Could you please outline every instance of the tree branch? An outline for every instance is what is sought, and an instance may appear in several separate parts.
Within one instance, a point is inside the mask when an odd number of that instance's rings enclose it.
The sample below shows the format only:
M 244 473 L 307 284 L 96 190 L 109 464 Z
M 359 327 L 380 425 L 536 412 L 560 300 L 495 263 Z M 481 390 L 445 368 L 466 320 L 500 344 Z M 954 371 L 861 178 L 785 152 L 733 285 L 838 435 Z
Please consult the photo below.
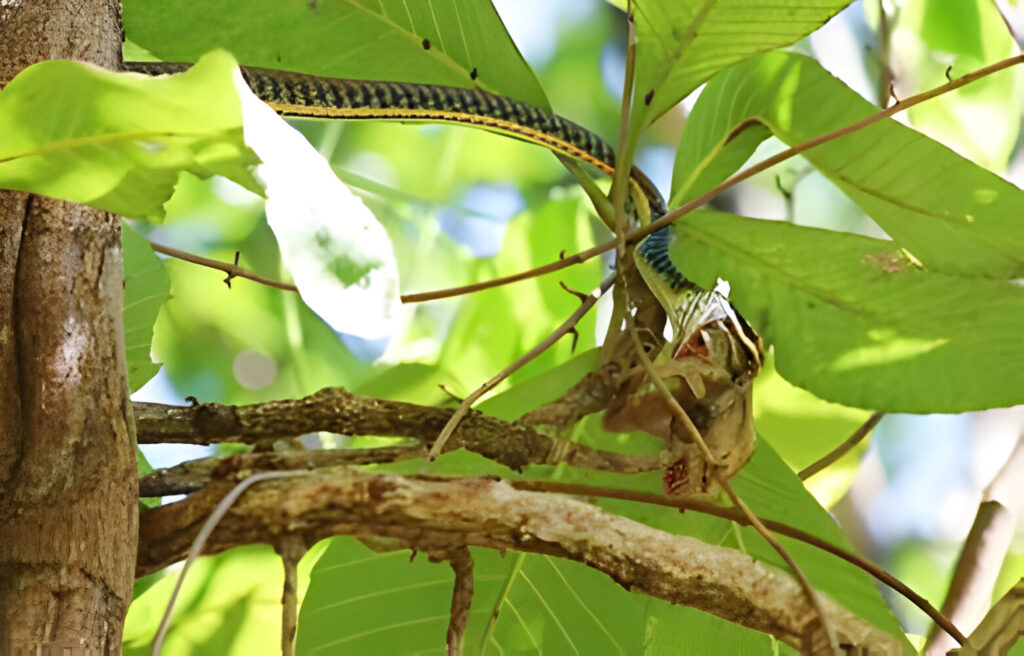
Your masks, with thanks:
M 228 406 L 212 403 L 186 407 L 134 402 L 139 443 L 198 443 L 239 442 L 251 444 L 267 444 L 282 438 L 310 432 L 327 431 L 349 435 L 409 437 L 426 444 L 431 444 L 453 415 L 452 410 L 359 396 L 340 388 L 326 388 L 308 397 L 240 406 Z M 528 464 L 556 464 L 562 462 L 585 468 L 630 473 L 655 470 L 661 466 L 656 459 L 604 451 L 540 434 L 528 427 L 510 423 L 471 410 L 460 424 L 446 450 L 463 447 L 517 470 Z
M 168 468 L 158 469 L 142 477 L 139 482 L 139 497 L 153 497 L 191 493 L 199 490 L 216 478 L 223 478 L 225 473 L 246 475 L 260 471 L 309 470 L 342 465 L 353 465 L 394 462 L 410 458 L 425 457 L 427 452 L 424 444 L 416 444 L 359 449 L 353 448 L 246 453 L 227 456 L 215 456 L 187 461 Z
M 340 468 L 296 478 L 261 482 L 231 507 L 207 542 L 206 553 L 216 553 L 235 546 L 267 541 L 268 536 L 297 535 L 308 544 L 332 535 L 378 536 L 397 539 L 423 551 L 447 551 L 462 546 L 507 549 L 569 558 L 598 569 L 629 590 L 704 610 L 723 618 L 772 635 L 798 648 L 813 637 L 818 618 L 794 578 L 736 551 L 706 544 L 693 538 L 672 535 L 563 496 L 517 491 L 504 482 L 485 479 L 446 480 L 366 473 Z M 235 484 L 219 481 L 181 502 L 153 510 L 143 515 L 137 575 L 148 574 L 183 558 L 206 517 Z M 900 653 L 898 639 L 870 625 L 823 595 L 822 607 L 844 643 L 863 646 L 869 654 Z
M 968 631 L 973 631 L 985 616 L 989 608 L 999 572 L 1013 538 L 1020 513 L 1024 506 L 1024 434 L 1022 434 L 1002 467 L 984 492 L 973 523 L 957 561 L 947 597 L 942 608 L 944 615 Z M 925 651 L 929 656 L 943 654 L 955 646 L 948 636 L 933 628 L 929 631 L 928 644 Z

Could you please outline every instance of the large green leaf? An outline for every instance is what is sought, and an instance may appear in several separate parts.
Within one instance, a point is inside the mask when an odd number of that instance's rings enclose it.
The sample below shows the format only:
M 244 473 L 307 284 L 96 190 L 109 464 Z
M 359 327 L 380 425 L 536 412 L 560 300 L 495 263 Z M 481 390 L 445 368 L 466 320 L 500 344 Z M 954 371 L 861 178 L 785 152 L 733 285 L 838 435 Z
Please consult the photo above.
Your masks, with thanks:
M 1014 282 L 960 277 L 921 268 L 904 255 L 892 242 L 782 223 L 749 219 L 704 209 L 673 224 L 670 256 L 678 268 L 700 285 L 713 285 L 719 275 L 731 281 L 733 303 L 775 348 L 777 369 L 785 378 L 823 398 L 848 405 L 886 411 L 915 412 L 957 412 L 1024 403 L 1024 362 L 1020 357 L 1020 336 L 1024 321 L 1024 288 Z
M 0 188 L 16 189 L 82 203 L 131 217 L 159 219 L 182 170 L 204 177 L 219 173 L 255 190 L 260 188 L 248 169 L 258 161 L 243 143 L 240 103 L 233 83 L 234 61 L 225 53 L 212 53 L 185 75 L 152 80 L 135 75 L 117 74 L 70 61 L 45 61 L 22 71 L 0 94 Z
M 1012 278 L 1024 275 L 1024 235 L 1020 218 L 1024 213 L 1024 191 L 913 130 L 889 119 L 807 151 L 804 155 L 874 219 L 895 240 L 931 269 L 963 275 Z M 698 195 L 734 172 L 770 132 L 789 145 L 835 130 L 872 114 L 877 110 L 810 58 L 790 53 L 771 53 L 736 66 L 713 79 L 702 94 L 687 123 L 677 155 L 672 187 L 672 206 Z
M 123 19 L 127 38 L 167 61 L 190 61 L 214 47 L 225 47 L 244 64 L 346 78 L 392 80 L 483 88 L 546 108 L 547 102 L 539 84 L 514 45 L 490 2 L 486 0 L 300 0 L 251 0 L 241 5 L 230 0 L 217 0 L 169 5 L 138 0 L 123 2 Z
M 767 440 L 779 456 L 795 471 L 799 471 L 826 455 L 859 428 L 871 416 L 869 411 L 827 402 L 785 380 L 775 369 L 775 356 L 773 351 L 768 353 L 753 388 L 753 414 L 758 436 Z M 829 509 L 847 492 L 853 482 L 869 440 L 865 440 L 824 471 L 804 483 L 821 505 Z
M 719 71 L 755 54 L 793 43 L 812 32 L 849 4 L 850 0 L 777 0 L 762 5 L 744 0 L 634 0 L 637 33 L 636 88 L 632 121 L 642 126 L 650 123 Z
M 474 594 L 465 641 L 466 653 L 534 653 L 623 654 L 638 653 L 643 637 L 642 611 L 647 602 L 611 582 L 604 575 L 577 563 L 541 556 L 502 555 L 485 549 L 474 549 Z M 296 652 L 305 655 L 343 653 L 443 653 L 454 574 L 446 564 L 430 564 L 425 557 L 410 558 L 409 550 L 375 552 L 351 538 L 333 538 L 311 573 L 311 583 L 300 612 Z M 499 598 L 503 602 L 492 631 L 487 630 L 492 608 Z M 512 576 L 512 585 L 506 590 L 507 577 Z
M 122 223 L 122 245 L 125 281 L 123 315 L 125 344 L 130 390 L 134 393 L 159 371 L 159 366 L 153 362 L 150 356 L 154 325 L 161 307 L 170 296 L 170 282 L 162 261 L 156 256 L 147 240 L 126 225 Z
M 830 513 L 817 503 L 794 473 L 766 442 L 760 441 L 749 463 L 731 481 L 734 490 L 759 518 L 775 520 L 803 530 L 846 551 L 857 553 L 855 548 Z M 862 619 L 898 638 L 903 643 L 905 652 L 914 653 L 904 635 L 899 623 L 879 593 L 876 581 L 863 570 L 818 548 L 796 540 L 779 536 L 780 542 L 793 558 L 815 588 L 824 592 Z M 772 564 L 781 569 L 786 569 L 786 564 L 774 549 L 751 526 L 741 529 L 742 548 L 755 558 Z M 734 538 L 734 533 L 725 542 L 730 545 Z M 725 522 L 716 519 L 717 524 L 724 526 Z

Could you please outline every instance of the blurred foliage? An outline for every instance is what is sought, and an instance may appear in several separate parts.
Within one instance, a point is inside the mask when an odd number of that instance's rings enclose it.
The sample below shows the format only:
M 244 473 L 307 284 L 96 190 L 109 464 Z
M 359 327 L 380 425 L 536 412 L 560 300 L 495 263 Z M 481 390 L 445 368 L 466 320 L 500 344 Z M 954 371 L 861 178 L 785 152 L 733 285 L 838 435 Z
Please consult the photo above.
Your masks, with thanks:
M 789 163 L 780 171 L 779 188 L 757 192 L 784 207 L 794 227 L 704 211 L 677 225 L 673 257 L 705 285 L 727 272 L 739 305 L 775 348 L 755 388 L 755 416 L 761 441 L 734 486 L 759 515 L 793 524 L 844 548 L 854 547 L 822 505 L 829 506 L 848 489 L 858 463 L 855 452 L 805 487 L 794 474 L 845 439 L 870 412 L 821 401 L 815 394 L 873 407 L 959 410 L 1019 401 L 1020 290 L 1006 281 L 1021 274 L 1020 191 L 980 167 L 1002 173 L 1016 151 L 1020 117 L 1020 73 L 1012 70 L 910 112 L 915 128 L 963 153 L 965 160 L 892 121 Z M 176 260 L 157 260 L 144 240 L 126 230 L 126 325 L 133 390 L 154 374 L 146 343 L 157 306 L 151 353 L 176 395 L 226 403 L 245 403 L 300 396 L 331 385 L 386 398 L 449 406 L 537 343 L 579 303 L 557 283 L 588 293 L 608 271 L 608 259 L 466 297 L 402 308 L 399 331 L 389 339 L 360 339 L 334 332 L 295 295 Z M 533 74 L 486 0 L 405 2 L 260 1 L 241 11 L 222 2 L 198 3 L 174 13 L 157 4 L 124 0 L 127 53 L 191 61 L 221 45 L 244 63 L 342 76 L 474 84 L 551 107 L 615 143 L 625 37 L 621 12 L 594 1 L 558 27 L 553 53 Z M 474 283 L 546 263 L 609 237 L 557 160 L 541 148 L 464 127 L 300 121 L 292 123 L 362 197 L 391 239 L 403 292 Z M 791 144 L 870 113 L 873 109 L 811 59 L 785 53 L 757 54 L 807 35 L 847 3 L 788 0 L 745 14 L 721 1 L 693 14 L 697 3 L 650 0 L 638 4 L 638 86 L 633 124 L 647 124 L 709 79 L 679 144 L 672 190 L 677 202 L 708 189 L 745 163 L 771 135 Z M 223 178 L 198 179 L 216 170 L 257 191 L 248 174 L 252 156 L 239 144 L 233 104 L 218 96 L 231 87 L 192 88 L 180 120 L 202 123 L 212 107 L 224 111 L 222 131 L 151 152 L 114 132 L 111 149 L 84 149 L 84 165 L 66 144 L 44 153 L 46 141 L 94 133 L 47 133 L 0 165 L 0 184 L 8 186 L 37 155 L 70 169 L 72 176 L 35 176 L 33 190 L 56 194 L 74 175 L 110 173 L 99 197 L 70 196 L 141 217 L 167 214 L 164 223 L 133 226 L 155 242 L 240 265 L 268 278 L 290 280 L 259 195 Z M 560 653 L 679 653 L 791 653 L 772 639 L 699 613 L 633 595 L 586 567 L 545 557 L 480 551 L 467 652 Z M 323 542 L 303 559 L 299 652 L 441 653 L 451 593 L 451 569 L 401 551 L 376 551 L 348 537 Z M 202 560 L 191 571 L 164 654 L 274 653 L 279 642 L 281 563 L 266 547 L 249 547 Z M 920 75 L 897 75 L 899 95 L 914 93 L 971 70 L 1016 51 L 990 2 L 969 0 L 952 12 L 934 11 L 934 3 L 903 0 L 892 15 L 892 58 Z M 575 351 L 569 337 L 513 375 L 479 409 L 510 420 L 554 397 L 594 366 L 607 317 L 592 312 L 580 325 Z M 866 574 L 804 544 L 783 540 L 815 585 L 876 626 L 902 637 L 897 622 Z M 605 500 L 600 506 L 656 527 L 738 549 L 779 568 L 782 561 L 754 532 L 715 518 Z M 848 199 L 853 199 L 922 263 L 930 285 L 901 289 L 889 302 L 863 273 L 865 258 L 879 270 L 915 261 L 871 260 L 881 241 L 796 227 L 874 227 Z M 429 466 L 434 473 L 545 478 L 650 491 L 663 489 L 659 472 L 635 476 L 536 465 L 517 475 L 474 454 L 455 451 Z M 124 636 L 126 654 L 147 651 L 174 577 L 140 579 Z M 56 64 L 29 72 L 19 85 L 91 79 L 101 90 L 81 96 L 107 109 L 103 88 L 144 90 L 156 81 Z M 923 316 L 936 341 L 954 336 L 950 356 L 903 377 L 901 366 L 922 354 L 896 348 L 891 322 L 909 325 Z M 950 560 L 925 546 L 904 544 L 891 563 L 941 602 Z M 826 352 L 857 323 L 880 344 L 885 376 L 858 378 L 834 367 L 850 344 Z M 655 455 L 662 444 L 650 436 L 605 433 L 596 415 L 569 430 L 569 439 L 611 450 Z M 656 162 L 675 146 L 683 114 L 675 110 L 640 139 L 639 159 Z M 816 324 L 800 304 L 821 285 L 839 310 Z M 128 100 L 105 116 L 115 128 L 147 113 L 146 105 Z M 1022 573 L 1019 549 L 1005 563 L 997 594 Z M 411 460 L 381 470 L 421 472 L 426 463 Z M 230 61 L 218 53 L 211 69 L 223 78 Z M 17 84 L 10 85 L 0 102 L 20 102 Z M 1002 294 L 1006 310 L 994 317 L 993 297 Z M 734 133 L 736 125 L 756 114 L 760 122 Z M 787 359 L 802 351 L 804 371 Z
M 924 0 L 900 0 L 891 19 L 893 59 L 914 72 L 913 76 L 896 75 L 894 90 L 899 97 L 923 91 L 986 65 L 1019 53 L 1019 47 L 1009 31 L 996 3 L 983 0 L 970 0 L 942 5 Z M 1019 71 L 1011 70 L 996 74 L 944 97 L 911 109 L 908 116 L 913 126 L 981 165 L 998 172 L 1004 170 L 1016 148 L 1020 127 L 1019 110 L 1024 99 L 1024 85 Z

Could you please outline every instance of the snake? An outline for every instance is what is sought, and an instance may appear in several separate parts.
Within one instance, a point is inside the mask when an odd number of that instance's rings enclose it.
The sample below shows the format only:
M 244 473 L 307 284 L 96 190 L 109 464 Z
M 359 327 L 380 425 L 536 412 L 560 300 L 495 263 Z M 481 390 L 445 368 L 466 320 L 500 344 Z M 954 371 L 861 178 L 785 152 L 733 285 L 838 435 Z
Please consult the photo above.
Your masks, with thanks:
M 480 89 L 416 83 L 335 78 L 272 69 L 242 66 L 242 76 L 255 95 L 284 117 L 446 123 L 479 128 L 542 146 L 552 151 L 590 164 L 609 175 L 614 174 L 616 159 L 613 148 L 598 135 L 566 118 L 530 104 Z M 644 240 L 637 251 L 672 289 L 682 289 L 691 285 L 668 258 L 669 232 L 665 227 Z M 667 212 L 665 201 L 654 183 L 638 167 L 632 166 L 629 178 L 647 200 L 652 221 Z M 167 62 L 124 62 L 127 71 L 153 76 L 181 73 L 192 64 Z
M 685 278 L 669 257 L 672 236 L 668 226 L 649 235 L 634 249 L 634 264 L 670 322 L 674 336 L 665 353 L 671 364 L 665 366 L 694 390 L 687 414 L 692 414 L 698 431 L 729 477 L 745 464 L 752 451 L 755 438 L 750 421 L 750 382 L 762 366 L 763 350 L 759 336 L 724 296 L 713 290 L 704 290 Z M 568 119 L 527 103 L 480 89 L 417 83 L 334 78 L 272 69 L 241 66 L 241 75 L 255 95 L 284 117 L 450 123 L 480 128 L 542 146 L 564 156 L 585 162 L 610 175 L 616 171 L 615 150 L 596 134 Z M 714 492 L 703 486 L 709 478 L 701 468 L 708 466 L 693 444 L 670 440 L 673 463 L 666 467 L 664 482 L 667 493 L 706 495 Z M 639 168 L 632 166 L 629 177 L 635 196 L 630 214 L 644 215 L 637 206 L 646 199 L 651 221 L 666 215 L 666 203 L 655 185 Z M 184 72 L 191 64 L 160 62 L 125 62 L 127 71 L 154 76 Z M 604 420 L 618 421 L 620 431 L 651 430 L 643 421 L 635 425 L 627 412 L 619 416 L 609 410 Z M 622 390 L 633 399 L 628 405 L 644 404 L 643 389 L 631 390 L 628 378 Z M 645 419 L 664 411 L 660 390 L 655 405 L 643 405 Z M 722 379 L 732 381 L 722 388 Z
M 335 78 L 274 69 L 240 66 L 242 77 L 255 95 L 284 117 L 448 123 L 479 128 L 542 146 L 556 153 L 585 162 L 611 176 L 617 163 L 614 149 L 598 135 L 566 118 L 528 103 L 480 89 L 418 83 Z M 709 304 L 710 296 L 686 278 L 670 259 L 669 250 L 672 237 L 667 226 L 645 238 L 637 247 L 635 261 L 646 282 L 670 317 L 698 317 L 703 313 L 692 310 Z M 667 213 L 666 203 L 654 183 L 637 166 L 632 166 L 629 175 L 632 184 L 647 201 L 651 221 Z M 152 76 L 175 74 L 186 70 L 193 64 L 168 62 L 125 62 L 125 70 Z M 737 336 L 751 352 L 757 339 L 751 327 L 738 315 Z M 673 322 L 677 328 L 685 321 L 680 318 Z

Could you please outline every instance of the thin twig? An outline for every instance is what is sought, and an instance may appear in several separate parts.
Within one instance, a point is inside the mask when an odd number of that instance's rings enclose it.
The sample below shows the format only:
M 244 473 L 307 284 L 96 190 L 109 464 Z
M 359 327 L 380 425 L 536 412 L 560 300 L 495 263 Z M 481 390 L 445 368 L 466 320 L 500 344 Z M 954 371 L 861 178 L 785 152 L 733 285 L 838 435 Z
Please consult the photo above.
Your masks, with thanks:
M 276 548 L 282 559 L 285 574 L 284 578 L 282 598 L 282 623 L 281 644 L 282 656 L 295 656 L 295 641 L 297 630 L 297 564 L 306 550 L 306 546 L 300 536 L 293 534 L 286 534 L 278 540 Z
M 595 497 L 617 499 L 673 508 L 683 511 L 693 511 L 718 517 L 749 526 L 749 519 L 737 509 L 718 506 L 708 502 L 626 490 L 552 481 L 511 480 L 507 483 L 513 488 L 528 491 L 551 492 L 588 498 Z M 763 524 L 772 531 L 800 541 L 832 554 L 863 570 L 910 601 L 962 645 L 967 638 L 928 601 L 876 564 L 804 531 L 773 520 L 762 520 Z
M 719 477 L 719 482 L 737 508 L 743 513 L 747 520 L 762 536 L 783 559 L 799 583 L 809 603 L 815 610 L 818 615 L 821 626 L 827 636 L 832 653 L 838 653 L 838 643 L 834 629 L 828 621 L 827 616 L 822 606 L 819 598 L 806 576 L 789 554 L 755 514 L 732 489 L 725 477 Z
M 228 280 L 235 277 L 244 278 L 261 284 L 288 291 L 299 291 L 295 285 L 277 281 L 260 276 L 234 264 L 228 263 L 178 250 L 173 248 L 150 242 L 150 244 L 154 251 L 185 261 L 202 266 L 222 271 L 228 274 Z
M 634 243 L 660 229 L 669 225 L 677 219 L 709 202 L 737 184 L 779 163 L 824 143 L 860 130 L 930 99 L 957 89 L 977 80 L 1010 67 L 1024 62 L 1024 55 L 1017 55 L 976 70 L 940 86 L 905 99 L 866 118 L 825 134 L 804 141 L 737 173 L 713 188 L 653 222 L 630 233 L 627 237 L 627 242 Z M 507 276 L 465 286 L 419 293 L 403 295 L 402 303 L 421 302 L 451 297 L 500 286 L 550 273 L 583 262 L 615 248 L 618 240 L 614 239 L 545 265 Z
M 802 480 L 806 480 L 836 462 L 863 440 L 874 428 L 885 414 L 881 412 L 875 412 L 848 438 L 834 449 L 813 463 L 801 470 L 797 476 Z
M 153 643 L 153 656 L 159 656 L 163 641 L 169 627 L 171 614 L 186 575 L 192 564 L 201 553 L 207 541 L 219 522 L 243 493 L 250 487 L 256 483 L 268 480 L 307 475 L 306 471 L 285 471 L 281 472 L 267 472 L 254 475 L 241 481 L 222 499 L 218 503 L 205 522 L 193 541 L 183 566 L 180 572 L 162 618 Z
M 603 281 L 597 290 L 590 294 L 570 316 L 544 340 L 524 355 L 506 367 L 500 372 L 475 390 L 460 403 L 432 445 L 427 459 L 432 462 L 442 451 L 445 444 L 469 409 L 481 396 L 493 388 L 514 372 L 539 355 L 573 329 L 580 319 L 586 314 L 613 283 L 615 277 L 611 276 Z

